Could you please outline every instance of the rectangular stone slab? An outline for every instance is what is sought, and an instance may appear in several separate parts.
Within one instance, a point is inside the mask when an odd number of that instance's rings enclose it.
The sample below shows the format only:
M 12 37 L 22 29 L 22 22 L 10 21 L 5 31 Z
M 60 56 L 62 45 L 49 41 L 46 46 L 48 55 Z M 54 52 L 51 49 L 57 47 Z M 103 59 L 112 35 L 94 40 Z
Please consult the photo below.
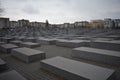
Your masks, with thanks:
M 23 47 L 21 48 L 13 49 L 12 51 L 12 55 L 17 58 L 23 61 L 28 63 L 31 62 L 39 60 L 45 59 L 46 56 L 44 52 L 42 51 L 35 50 L 30 48 Z
M 73 48 L 83 46 L 89 46 L 89 42 L 91 41 L 87 40 L 58 40 L 56 43 L 57 46 L 60 46 Z
M 107 41 L 97 40 L 90 43 L 91 48 L 92 47 L 95 48 L 106 49 L 111 50 L 120 51 L 120 41 Z
M 30 48 L 39 47 L 41 45 L 39 43 L 27 42 L 21 42 L 20 45 L 22 47 L 26 47 Z
M 36 40 L 36 38 L 32 37 L 27 37 L 29 38 L 26 38 L 22 41 L 31 42 L 35 42 Z
M 11 53 L 11 50 L 15 48 L 17 48 L 19 47 L 13 44 L 2 44 L 4 45 L 0 45 L 0 51 L 4 52 L 5 53 Z
M 28 80 L 24 78 L 24 77 L 14 70 L 11 71 L 2 73 L 1 75 L 0 73 L 0 80 Z
M 5 44 L 5 42 L 1 42 L 0 40 L 0 45 Z
M 36 40 L 38 41 L 37 42 L 44 45 L 48 45 L 55 44 L 55 41 L 57 40 L 46 38 L 40 38 Z
M 65 79 L 70 80 L 112 80 L 110 79 L 114 77 L 114 73 L 115 71 L 111 69 L 101 67 L 85 63 L 69 59 L 61 57 L 53 57 L 55 58 L 45 59 L 47 60 L 43 60 L 39 63 L 41 63 L 41 67 L 46 70 L 50 71 L 50 72 L 65 78 Z
M 83 40 L 90 40 L 90 37 L 74 37 L 74 39 Z
M 21 43 L 23 42 L 19 40 L 13 40 L 15 41 L 11 41 L 10 43 L 20 46 L 20 42 Z
M 4 37 L 3 40 L 4 42 L 8 43 L 13 40 L 13 37 Z
M 105 37 L 110 38 L 117 40 L 120 40 L 120 36 L 116 35 L 110 35 Z
M 15 39 L 23 41 L 26 37 L 24 36 L 22 36 Z
M 91 60 L 98 61 L 110 64 L 115 65 L 120 65 L 120 52 L 116 51 L 106 50 L 94 48 L 86 47 L 80 47 L 78 48 L 74 48 L 72 51 L 72 57 L 82 58 Z

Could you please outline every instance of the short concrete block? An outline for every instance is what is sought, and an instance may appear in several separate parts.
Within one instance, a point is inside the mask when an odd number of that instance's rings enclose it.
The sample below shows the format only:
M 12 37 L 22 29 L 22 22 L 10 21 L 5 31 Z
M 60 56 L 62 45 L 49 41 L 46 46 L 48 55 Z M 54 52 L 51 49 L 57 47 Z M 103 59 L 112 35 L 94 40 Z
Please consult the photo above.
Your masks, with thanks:
M 114 75 L 115 71 L 111 69 L 101 67 L 93 65 L 86 63 L 81 62 L 69 59 L 61 57 L 54 57 L 54 58 L 43 60 L 39 63 L 41 63 L 41 67 L 46 70 L 50 71 L 50 72 L 60 76 L 68 80 L 112 80 L 113 76 L 114 77 L 116 76 Z
M 7 44 L 5 42 L 1 42 L 0 40 L 0 45 L 5 44 Z
M 36 40 L 37 39 L 33 37 L 30 37 L 26 38 L 22 41 L 29 42 L 35 42 Z
M 44 45 L 48 45 L 55 44 L 55 41 L 57 40 L 46 38 L 39 38 L 41 39 L 37 39 L 37 42 Z
M 120 40 L 120 36 L 116 35 L 110 35 L 105 37 L 110 38 L 117 40 Z
M 6 62 L 0 58 L 0 72 L 6 70 L 7 69 Z
M 17 48 L 19 47 L 13 44 L 2 44 L 4 45 L 0 45 L 0 51 L 4 52 L 5 53 L 11 53 L 11 50 L 15 48 Z
M 19 40 L 13 40 L 15 41 L 11 41 L 10 43 L 20 46 L 20 42 L 21 43 L 23 42 Z
M 15 49 L 12 50 L 12 55 L 17 58 L 23 61 L 28 63 L 31 62 L 44 59 L 46 58 L 46 56 L 44 52 L 32 49 L 24 47 L 23 48 L 19 48 Z
M 26 37 L 25 36 L 21 36 L 21 37 L 16 38 L 16 40 L 20 40 L 23 41 Z
M 58 40 L 57 42 L 56 40 L 56 45 L 59 46 L 68 47 L 73 48 L 83 46 L 89 46 L 90 41 L 88 40 Z
M 26 79 L 17 72 L 14 70 L 11 71 L 2 73 L 1 75 L 0 73 L 0 80 L 28 80 Z
M 115 65 L 120 65 L 120 52 L 116 51 L 106 50 L 94 48 L 86 47 L 80 47 L 78 48 L 74 48 L 72 51 L 72 57 L 82 58 L 91 60 L 98 61 L 110 64 Z
M 3 40 L 4 42 L 8 43 L 14 39 L 13 37 L 4 37 Z
M 120 41 L 106 41 L 96 40 L 98 41 L 94 41 L 90 43 L 90 46 L 94 48 L 106 49 L 111 50 L 120 51 Z
M 22 47 L 26 47 L 30 48 L 39 47 L 41 46 L 40 43 L 27 42 L 21 42 L 20 45 Z

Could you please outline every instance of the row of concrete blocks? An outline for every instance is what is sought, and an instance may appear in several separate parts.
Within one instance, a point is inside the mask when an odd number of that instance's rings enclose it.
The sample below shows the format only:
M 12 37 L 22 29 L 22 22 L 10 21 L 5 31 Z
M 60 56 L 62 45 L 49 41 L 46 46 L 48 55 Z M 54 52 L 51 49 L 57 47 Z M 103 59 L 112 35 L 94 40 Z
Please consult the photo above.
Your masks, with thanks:
M 99 39 L 94 41 L 86 40 L 67 40 L 63 39 L 65 40 L 61 39 L 56 39 L 42 38 L 43 37 L 39 38 L 35 41 L 38 43 L 43 44 L 48 44 L 46 45 L 52 44 L 56 44 L 58 46 L 69 47 L 73 48 L 85 46 L 85 47 L 88 46 L 96 48 L 107 49 L 111 50 L 115 50 L 120 51 L 119 47 L 120 49 L 120 41 L 114 41 L 100 40 Z M 22 41 L 27 41 L 25 42 L 34 40 L 37 38 L 34 38 L 30 37 L 32 38 L 27 38 Z M 18 40 L 14 40 L 16 41 L 12 41 L 10 42 L 17 44 L 18 45 L 22 42 Z M 27 44 L 27 45 L 31 43 L 26 43 L 24 44 L 23 42 L 23 45 Z M 33 45 L 32 43 L 31 45 Z M 29 45 L 28 47 L 30 47 Z
M 120 51 L 120 41 L 114 41 L 116 40 L 110 41 L 96 40 L 97 41 L 83 40 L 57 40 L 56 43 L 57 46 L 69 47 L 73 48 L 82 47 L 90 47 L 104 49 L 111 50 Z
M 24 38 L 20 39 L 17 40 L 21 40 L 26 42 L 29 41 L 33 42 L 34 41 L 41 44 L 46 45 L 56 44 L 58 46 L 70 47 L 74 48 L 75 47 L 86 46 L 90 45 L 87 43 L 91 41 L 87 40 L 72 40 L 58 39 L 56 38 L 52 39 L 41 37 L 40 38 L 36 39 L 38 38 L 30 38 L 22 39 Z
M 8 43 L 8 44 L 4 42 L 0 42 L 0 51 L 4 52 L 5 53 L 10 53 L 12 51 L 10 50 L 16 48 L 21 47 L 28 47 L 29 48 L 40 47 L 40 44 L 39 43 L 27 42 L 15 41 L 11 41 L 12 44 Z
M 38 61 L 47 58 L 44 56 L 46 56 L 44 52 L 32 49 L 24 47 L 20 48 L 15 48 L 11 50 L 11 52 L 12 56 L 13 56 L 19 59 L 20 60 L 25 62 L 28 63 L 35 61 Z M 14 70 L 11 71 L 2 73 L 1 75 L 0 73 L 0 80 L 28 80 L 22 76 L 17 72 Z M 6 67 L 6 62 L 4 60 L 0 59 L 0 72 L 4 70 L 6 70 L 7 66 Z
M 11 44 L 2 44 L 4 45 L 0 45 L 0 51 L 4 52 L 5 53 L 11 53 L 12 55 L 13 56 L 19 59 L 28 63 L 33 61 L 42 60 L 40 59 L 45 59 L 46 55 L 43 51 L 40 51 L 33 49 L 25 47 L 19 47 L 15 45 Z
M 70 47 L 74 48 L 75 47 L 85 46 L 89 46 L 89 44 L 87 44 L 91 41 L 85 40 L 69 40 L 57 39 L 53 39 L 43 38 L 39 38 L 39 40 L 38 38 L 36 42 L 39 43 L 43 45 L 47 45 L 56 44 L 58 46 Z M 11 43 L 16 43 L 18 45 L 22 42 L 19 40 L 14 40 L 16 41 L 11 41 Z
M 0 40 L 0 41 L 4 41 L 5 43 L 9 43 L 14 40 L 17 41 L 30 42 L 37 42 L 43 44 L 54 44 L 55 40 L 47 38 L 39 37 L 41 38 L 28 37 L 29 38 L 21 37 L 17 38 L 9 37 L 2 37 Z
M 46 56 L 44 52 L 32 49 L 24 47 L 20 48 L 19 48 L 16 46 L 12 44 L 5 44 L 1 46 L 3 47 L 4 45 L 4 48 L 1 48 L 0 49 L 4 51 L 2 52 L 7 52 L 5 53 L 11 52 L 12 56 L 16 57 L 17 58 L 22 61 L 27 62 L 25 63 L 30 63 L 31 62 L 40 60 L 45 59 L 45 55 Z M 13 71 L 5 72 L 1 73 L 0 76 L 0 80 L 28 80 L 22 76 L 17 72 L 15 70 L 11 70 Z M 4 60 L 0 59 L 0 72 L 1 72 L 7 69 L 6 62 Z
M 90 47 L 104 49 L 111 50 L 120 51 L 120 40 L 107 41 L 98 40 L 90 42 Z
M 43 45 L 47 45 L 56 44 L 58 46 L 69 47 L 73 48 L 83 46 L 89 46 L 89 44 L 87 44 L 91 41 L 87 40 L 72 40 L 58 39 L 53 39 L 45 38 L 41 37 L 37 39 L 33 37 L 27 38 L 22 37 L 21 39 L 21 37 L 16 40 L 12 41 L 11 40 L 13 39 L 4 39 L 4 41 L 9 40 L 9 42 L 13 43 L 20 46 L 22 46 L 21 41 L 22 43 L 22 41 L 27 42 L 35 42 L 39 43 Z M 21 44 L 21 45 L 20 45 L 20 44 Z
M 57 40 L 56 43 L 57 46 L 67 47 L 72 48 L 83 46 L 91 46 L 89 45 L 90 41 L 88 40 Z
M 115 78 L 115 71 L 113 70 L 108 69 L 97 66 L 92 65 L 80 62 L 77 62 L 73 60 L 66 59 L 59 57 L 55 58 L 54 58 L 41 61 L 41 64 L 42 68 L 43 68 L 52 72 L 65 78 L 69 80 L 90 80 L 88 79 L 93 80 L 112 80 L 113 78 L 114 76 Z M 33 52 L 31 51 L 27 49 L 23 48 L 25 49 L 21 48 L 16 48 L 18 49 L 14 49 L 13 52 L 14 56 L 18 58 L 24 60 L 22 61 L 28 62 L 28 56 L 27 58 L 26 56 L 32 55 Z M 89 48 L 85 49 L 87 48 L 81 50 L 87 50 L 89 53 L 90 49 Z M 29 51 L 32 53 L 28 55 L 26 51 L 28 51 L 28 53 L 30 52 Z M 21 55 L 21 57 L 17 57 L 20 55 Z M 29 59 L 30 61 L 32 58 L 31 56 L 31 59 Z M 34 56 L 33 60 L 35 58 Z M 97 52 L 99 52 L 98 50 Z M 21 54 L 22 52 L 22 56 Z M 37 55 L 37 52 L 36 53 Z M 117 57 L 117 54 L 116 55 Z M 94 73 L 96 74 L 93 74 Z
M 5 43 L 9 43 L 11 41 L 15 39 L 12 37 L 0 37 L 0 41 L 4 41 Z
M 73 57 L 86 59 L 94 61 L 96 61 L 109 64 L 114 65 L 120 66 L 120 52 L 119 51 L 115 51 L 102 49 L 87 47 L 77 47 L 79 48 L 74 48 L 72 51 L 71 57 L 72 56 Z
M 39 63 L 41 63 L 41 67 L 46 70 L 47 70 L 64 78 L 68 80 L 119 80 L 120 78 L 120 71 L 116 71 L 111 69 L 104 68 L 102 67 L 89 64 L 73 60 L 64 58 L 62 57 L 54 57 L 54 58 L 43 60 Z M 120 66 L 120 52 L 117 51 L 107 50 L 100 49 L 87 47 L 80 47 L 78 48 L 74 48 L 72 51 L 72 52 L 71 56 L 73 57 L 85 59 L 90 60 L 97 62 L 107 63 L 107 64 Z
M 22 37 L 15 39 L 18 40 L 26 42 L 36 42 L 42 44 L 46 44 L 44 45 L 48 44 L 46 45 L 53 44 L 54 44 L 55 40 L 47 38 L 41 37 L 36 38 L 32 37 L 27 38 Z
M 17 45 L 21 47 L 26 47 L 31 48 L 40 47 L 41 46 L 40 43 L 30 42 L 24 42 L 16 40 L 15 41 L 11 41 L 11 43 Z

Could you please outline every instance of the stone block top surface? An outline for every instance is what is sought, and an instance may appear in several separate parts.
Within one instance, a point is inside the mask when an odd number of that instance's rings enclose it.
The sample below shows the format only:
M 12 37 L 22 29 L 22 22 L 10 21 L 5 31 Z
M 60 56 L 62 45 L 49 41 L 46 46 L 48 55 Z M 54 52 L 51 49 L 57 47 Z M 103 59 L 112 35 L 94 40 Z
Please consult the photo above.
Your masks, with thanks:
M 7 49 L 8 48 L 14 48 L 19 47 L 13 44 L 4 44 L 0 46 L 3 47 Z
M 68 72 L 72 73 L 85 78 L 87 79 L 94 80 L 107 80 L 114 72 L 114 70 L 110 69 L 97 66 L 81 62 L 69 59 L 62 57 L 53 57 L 55 58 L 45 59 L 47 60 L 42 60 L 43 63 L 50 65 L 59 69 L 61 69 Z
M 24 54 L 28 56 L 35 55 L 36 54 L 45 53 L 42 51 L 40 51 L 33 49 L 25 47 L 20 48 L 14 49 L 12 50 L 20 53 L 23 54 Z
M 26 79 L 17 72 L 15 70 L 11 70 L 13 71 L 6 72 L 2 74 L 0 74 L 0 80 L 28 80 Z
M 120 52 L 119 51 L 115 51 L 102 49 L 93 48 L 87 47 L 79 47 L 77 48 L 72 49 L 74 50 L 83 51 L 97 53 L 95 54 L 100 54 L 112 56 L 120 57 Z

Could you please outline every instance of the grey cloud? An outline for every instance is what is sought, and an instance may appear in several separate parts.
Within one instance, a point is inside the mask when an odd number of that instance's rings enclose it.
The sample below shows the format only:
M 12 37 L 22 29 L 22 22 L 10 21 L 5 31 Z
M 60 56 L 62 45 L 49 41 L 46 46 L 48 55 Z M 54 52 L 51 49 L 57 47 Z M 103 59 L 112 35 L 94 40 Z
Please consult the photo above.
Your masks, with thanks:
M 120 18 L 120 11 L 109 11 L 105 13 L 105 17 L 106 16 L 113 18 Z
M 76 20 L 88 20 L 98 18 L 104 18 L 108 17 L 115 18 L 119 18 L 120 10 L 120 0 L 2 0 L 4 6 L 6 10 L 6 15 L 9 15 L 11 17 L 16 16 L 16 14 L 24 18 L 25 17 L 31 20 L 35 19 L 36 20 L 43 20 L 47 18 L 49 20 L 50 18 L 51 22 L 60 23 L 67 21 L 74 22 Z
M 23 9 L 21 10 L 24 12 L 28 14 L 38 14 L 39 13 L 39 9 L 38 8 L 31 5 L 25 5 Z

